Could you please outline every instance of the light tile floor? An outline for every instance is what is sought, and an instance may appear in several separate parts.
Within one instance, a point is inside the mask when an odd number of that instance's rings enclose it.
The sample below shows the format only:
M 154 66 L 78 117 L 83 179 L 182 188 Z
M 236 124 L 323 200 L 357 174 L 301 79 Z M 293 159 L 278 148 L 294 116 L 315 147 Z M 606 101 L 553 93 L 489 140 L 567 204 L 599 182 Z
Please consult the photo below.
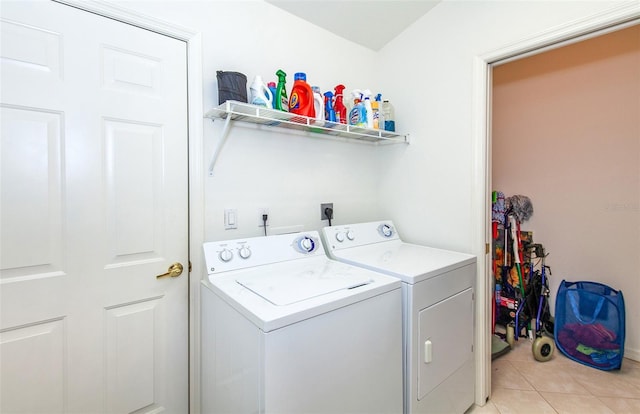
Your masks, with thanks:
M 550 361 L 544 362 L 535 361 L 531 349 L 531 342 L 521 337 L 510 352 L 492 361 L 492 396 L 484 407 L 474 406 L 468 410 L 466 414 L 520 414 L 524 413 L 537 414 L 551 413 L 568 414 L 640 414 L 640 363 L 625 357 L 620 371 L 603 371 L 586 366 L 569 359 L 556 349 Z

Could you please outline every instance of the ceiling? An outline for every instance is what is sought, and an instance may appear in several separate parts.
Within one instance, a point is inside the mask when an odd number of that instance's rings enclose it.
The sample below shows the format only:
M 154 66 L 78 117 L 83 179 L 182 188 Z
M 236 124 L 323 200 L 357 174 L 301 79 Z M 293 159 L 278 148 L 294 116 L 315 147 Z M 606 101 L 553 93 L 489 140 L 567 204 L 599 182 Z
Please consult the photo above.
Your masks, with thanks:
M 399 34 L 406 28 L 421 17 L 442 0 L 285 0 L 265 0 L 269 3 L 339 36 L 376 51 L 380 49 Z

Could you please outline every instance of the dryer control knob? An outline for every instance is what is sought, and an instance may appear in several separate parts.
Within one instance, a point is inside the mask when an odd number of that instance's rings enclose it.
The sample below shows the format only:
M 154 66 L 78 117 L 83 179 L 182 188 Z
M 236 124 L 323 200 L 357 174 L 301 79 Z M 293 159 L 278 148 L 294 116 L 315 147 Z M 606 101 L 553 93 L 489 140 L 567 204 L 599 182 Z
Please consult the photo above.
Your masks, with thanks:
M 224 262 L 228 262 L 233 258 L 233 254 L 231 250 L 225 248 L 220 252 L 218 256 L 219 256 L 220 260 Z
M 242 246 L 239 250 L 239 256 L 243 259 L 247 259 L 251 256 L 251 252 L 250 248 L 246 246 Z
M 386 224 L 381 224 L 378 228 L 378 230 L 382 236 L 388 238 L 392 236 L 394 232 L 393 228 L 390 225 Z
M 346 234 L 347 239 L 352 240 L 354 240 L 355 236 L 354 232 L 352 230 L 348 230 Z
M 344 242 L 345 238 L 345 234 L 341 232 L 337 232 L 339 233 L 336 233 L 335 237 L 338 242 Z
M 296 243 L 295 243 L 298 250 L 303 253 L 309 253 L 313 252 L 316 248 L 316 241 L 312 238 L 307 236 L 303 236 L 297 239 L 296 238 Z

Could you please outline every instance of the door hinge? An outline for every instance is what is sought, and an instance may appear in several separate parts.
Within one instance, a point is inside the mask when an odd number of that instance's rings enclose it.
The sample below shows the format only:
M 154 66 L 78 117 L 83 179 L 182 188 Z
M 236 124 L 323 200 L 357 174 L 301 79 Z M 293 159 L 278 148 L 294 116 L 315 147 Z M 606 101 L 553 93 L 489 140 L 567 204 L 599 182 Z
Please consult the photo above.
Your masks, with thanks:
M 485 245 L 485 254 L 489 254 L 490 250 L 490 245 L 491 244 L 487 243 Z

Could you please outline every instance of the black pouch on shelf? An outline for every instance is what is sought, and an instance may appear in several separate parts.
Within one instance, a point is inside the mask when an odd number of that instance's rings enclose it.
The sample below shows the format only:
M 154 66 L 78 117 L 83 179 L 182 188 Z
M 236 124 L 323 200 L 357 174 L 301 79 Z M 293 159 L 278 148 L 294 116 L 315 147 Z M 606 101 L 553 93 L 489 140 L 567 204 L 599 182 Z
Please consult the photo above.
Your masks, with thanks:
M 229 100 L 237 101 L 247 103 L 247 86 L 246 88 L 247 80 L 246 75 L 238 72 L 218 71 L 217 72 L 219 105 Z

